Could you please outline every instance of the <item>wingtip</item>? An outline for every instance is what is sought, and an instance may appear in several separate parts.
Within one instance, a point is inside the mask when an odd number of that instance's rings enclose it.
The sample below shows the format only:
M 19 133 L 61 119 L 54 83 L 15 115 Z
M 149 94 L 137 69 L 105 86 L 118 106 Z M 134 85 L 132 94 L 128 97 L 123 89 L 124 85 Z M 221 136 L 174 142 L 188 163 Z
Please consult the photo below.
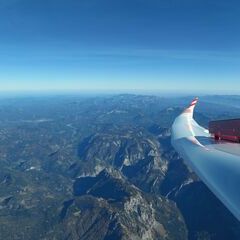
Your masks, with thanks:
M 194 106 L 196 105 L 199 99 L 198 97 L 195 97 L 192 101 L 189 107 Z
M 190 104 L 183 112 L 183 113 L 187 113 L 191 115 L 192 116 L 193 116 L 193 112 L 196 105 L 198 101 L 198 97 L 195 97 Z

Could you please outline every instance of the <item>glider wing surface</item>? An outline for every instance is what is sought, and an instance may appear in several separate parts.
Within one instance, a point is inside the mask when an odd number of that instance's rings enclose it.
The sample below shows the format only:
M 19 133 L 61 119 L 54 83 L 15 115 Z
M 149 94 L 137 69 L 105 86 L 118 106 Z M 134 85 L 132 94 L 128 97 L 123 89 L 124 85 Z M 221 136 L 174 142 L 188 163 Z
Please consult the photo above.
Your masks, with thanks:
M 233 214 L 240 221 L 240 144 L 222 141 L 215 141 L 210 135 L 207 129 L 200 126 L 193 118 L 194 109 L 198 99 L 196 98 L 191 102 L 190 106 L 183 111 L 175 120 L 172 127 L 172 144 L 176 150 L 184 160 L 185 162 L 199 177 L 220 200 Z

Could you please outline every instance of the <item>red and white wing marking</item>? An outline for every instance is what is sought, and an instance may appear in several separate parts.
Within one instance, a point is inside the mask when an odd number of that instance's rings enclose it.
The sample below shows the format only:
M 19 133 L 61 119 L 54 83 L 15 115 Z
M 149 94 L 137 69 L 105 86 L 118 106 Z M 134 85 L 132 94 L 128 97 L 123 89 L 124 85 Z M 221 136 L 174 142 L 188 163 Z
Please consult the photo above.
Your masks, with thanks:
M 182 112 L 188 114 L 190 115 L 190 117 L 194 117 L 193 116 L 194 109 L 198 101 L 198 97 L 196 97 L 191 103 L 188 108 L 187 108 Z

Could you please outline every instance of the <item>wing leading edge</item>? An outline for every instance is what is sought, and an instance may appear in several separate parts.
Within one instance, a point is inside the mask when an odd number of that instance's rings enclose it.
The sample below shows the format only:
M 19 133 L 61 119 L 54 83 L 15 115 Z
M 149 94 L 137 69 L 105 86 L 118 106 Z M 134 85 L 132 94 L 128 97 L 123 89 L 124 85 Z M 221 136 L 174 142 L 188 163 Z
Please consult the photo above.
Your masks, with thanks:
M 239 188 L 240 184 L 240 156 L 230 152 L 231 148 L 237 148 L 235 143 L 228 143 L 228 148 L 230 151 L 226 152 L 221 150 L 221 145 L 215 143 L 210 141 L 210 135 L 207 129 L 200 126 L 193 118 L 194 109 L 198 100 L 197 98 L 192 101 L 189 107 L 184 110 L 175 120 L 172 126 L 172 145 L 184 160 L 187 165 L 193 170 L 210 189 L 235 216 L 240 221 L 240 192 Z M 219 145 L 216 149 L 215 145 Z

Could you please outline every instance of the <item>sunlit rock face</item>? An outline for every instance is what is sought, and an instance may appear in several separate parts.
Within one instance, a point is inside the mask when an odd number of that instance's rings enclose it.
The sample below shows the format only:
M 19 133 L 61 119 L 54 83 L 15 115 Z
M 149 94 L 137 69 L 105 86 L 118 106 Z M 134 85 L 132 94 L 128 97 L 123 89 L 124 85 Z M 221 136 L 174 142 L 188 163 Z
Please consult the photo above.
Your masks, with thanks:
M 95 176 L 105 168 L 110 166 L 120 171 L 133 183 L 140 188 L 149 192 L 155 188 L 158 192 L 159 185 L 163 180 L 168 170 L 169 160 L 164 156 L 164 152 L 158 139 L 153 136 L 142 129 L 138 129 L 134 128 L 130 129 L 126 129 L 110 128 L 107 132 L 95 134 L 85 139 L 79 144 L 78 151 L 81 167 L 77 164 L 71 168 L 71 172 L 75 174 L 75 176 Z M 167 136 L 162 135 L 162 138 Z M 161 133 L 165 135 L 165 132 Z
M 64 205 L 62 210 L 64 214 L 61 214 L 61 223 L 64 227 L 65 231 L 65 236 L 73 236 L 77 239 L 111 239 L 134 239 L 138 240 L 143 239 L 186 239 L 187 233 L 184 222 L 174 203 L 160 197 L 154 197 L 141 191 L 133 185 L 129 183 L 121 173 L 115 170 L 109 169 L 101 172 L 95 177 L 85 177 L 79 178 L 74 182 L 73 189 L 75 197 Z M 177 224 L 178 230 L 173 228 Z

